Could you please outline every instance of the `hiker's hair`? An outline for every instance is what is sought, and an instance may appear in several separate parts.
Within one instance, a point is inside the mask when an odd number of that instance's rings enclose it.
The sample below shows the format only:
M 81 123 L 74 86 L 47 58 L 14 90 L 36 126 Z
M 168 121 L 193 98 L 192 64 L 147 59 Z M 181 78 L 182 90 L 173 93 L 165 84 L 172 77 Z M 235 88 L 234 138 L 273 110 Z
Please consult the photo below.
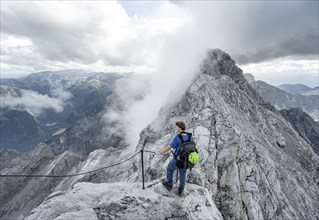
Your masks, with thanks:
M 181 122 L 176 122 L 176 126 L 179 126 L 177 127 L 181 128 L 182 131 L 186 130 L 186 126 L 185 123 L 180 121 Z

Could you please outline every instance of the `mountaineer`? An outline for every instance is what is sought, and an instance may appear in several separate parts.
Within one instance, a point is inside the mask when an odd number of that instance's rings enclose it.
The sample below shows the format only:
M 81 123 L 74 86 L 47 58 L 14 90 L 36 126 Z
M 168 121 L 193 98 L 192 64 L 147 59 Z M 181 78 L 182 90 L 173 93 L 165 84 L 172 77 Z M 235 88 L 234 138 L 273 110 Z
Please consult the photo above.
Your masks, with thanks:
M 163 184 L 167 190 L 171 190 L 173 186 L 173 173 L 177 168 L 179 172 L 179 177 L 180 183 L 178 193 L 180 195 L 182 195 L 185 186 L 186 178 L 186 170 L 191 168 L 199 161 L 199 157 L 196 149 L 194 140 L 191 133 L 186 133 L 186 126 L 184 122 L 176 122 L 176 129 L 179 134 L 175 136 L 170 145 L 167 146 L 161 150 L 155 153 L 158 155 L 163 154 L 173 148 L 175 150 L 173 154 L 174 156 L 167 166 L 167 180 L 163 182 Z

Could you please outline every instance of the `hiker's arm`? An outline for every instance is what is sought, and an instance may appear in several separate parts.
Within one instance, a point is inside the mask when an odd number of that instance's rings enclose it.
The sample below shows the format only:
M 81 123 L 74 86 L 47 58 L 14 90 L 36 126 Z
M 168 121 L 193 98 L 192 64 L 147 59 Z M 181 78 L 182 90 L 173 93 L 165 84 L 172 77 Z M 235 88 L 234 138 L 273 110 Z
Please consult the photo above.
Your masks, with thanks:
M 169 146 L 167 146 L 161 150 L 157 152 L 157 154 L 161 154 L 165 153 L 171 149 L 171 146 L 167 145 Z

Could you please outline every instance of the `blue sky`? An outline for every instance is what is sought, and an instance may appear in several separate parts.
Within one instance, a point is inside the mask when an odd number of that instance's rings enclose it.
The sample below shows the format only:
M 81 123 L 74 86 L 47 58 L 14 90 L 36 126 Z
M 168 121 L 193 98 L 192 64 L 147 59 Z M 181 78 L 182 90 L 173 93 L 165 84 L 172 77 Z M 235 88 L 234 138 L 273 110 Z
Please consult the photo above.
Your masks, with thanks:
M 163 3 L 163 1 L 133 1 L 121 0 L 117 2 L 120 3 L 125 9 L 128 15 L 129 16 L 134 17 L 135 15 L 140 16 L 149 16 L 160 7 Z
M 319 37 L 318 28 L 318 1 L 180 1 L 176 2 L 166 1 L 80 1 L 47 2 L 33 1 L 1 1 L 1 77 L 18 77 L 34 72 L 48 70 L 81 69 L 96 71 L 138 72 L 149 73 L 156 71 L 160 74 L 166 74 L 170 66 L 169 74 L 198 65 L 208 48 L 219 48 L 227 52 L 245 72 L 250 72 L 257 78 L 275 85 L 286 83 L 302 83 L 312 87 L 318 85 L 318 41 Z

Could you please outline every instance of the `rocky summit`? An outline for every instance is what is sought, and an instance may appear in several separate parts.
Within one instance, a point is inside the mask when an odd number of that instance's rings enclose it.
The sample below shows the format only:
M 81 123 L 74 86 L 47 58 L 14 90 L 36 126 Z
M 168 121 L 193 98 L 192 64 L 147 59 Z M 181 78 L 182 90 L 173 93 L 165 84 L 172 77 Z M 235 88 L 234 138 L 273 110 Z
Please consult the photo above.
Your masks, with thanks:
M 63 153 L 74 158 L 73 168 L 63 169 L 62 173 L 79 173 L 108 166 L 130 158 L 127 162 L 78 177 L 66 178 L 50 186 L 50 195 L 23 209 L 11 203 L 3 208 L 3 200 L 1 199 L 1 218 L 8 218 L 12 216 L 29 219 L 153 219 L 305 219 L 319 219 L 319 213 L 319 158 L 310 146 L 272 105 L 264 101 L 245 79 L 241 69 L 235 63 L 228 54 L 218 49 L 208 51 L 194 79 L 176 101 L 167 103 L 161 110 L 157 119 L 141 132 L 139 141 L 135 150 L 96 150 L 81 160 L 72 155 L 67 151 Z M 160 183 L 166 176 L 166 166 L 172 157 L 170 153 L 163 155 L 156 155 L 150 152 L 161 149 L 170 142 L 175 135 L 175 121 L 185 121 L 188 131 L 192 132 L 198 148 L 201 160 L 192 170 L 187 172 L 187 181 L 184 195 L 178 197 L 174 191 L 178 185 L 177 179 L 172 191 L 168 192 Z M 19 185 L 20 203 L 29 204 L 37 194 L 27 190 L 30 184 L 41 183 L 48 186 L 48 182 L 43 178 Z M 28 173 L 52 172 L 55 166 L 60 167 L 61 157 L 47 152 L 50 162 Z M 142 189 L 141 163 L 140 150 L 144 149 L 145 189 Z M 1 191 L 2 197 L 6 197 L 7 201 L 18 200 L 15 194 Z M 1 158 L 24 157 L 11 153 L 1 151 Z M 11 168 L 2 169 L 0 174 L 5 174 L 16 170 L 13 164 Z M 23 167 L 25 173 L 28 169 L 34 162 L 30 158 Z M 9 181 L 7 177 L 3 181 L 10 190 Z M 2 164 L 7 159 L 1 159 Z M 137 152 L 133 158 L 129 157 Z
M 318 206 L 319 178 L 318 168 L 319 162 L 318 157 L 306 141 L 302 138 L 298 134 L 273 106 L 265 102 L 243 77 L 242 70 L 237 67 L 229 55 L 219 50 L 210 50 L 202 64 L 198 75 L 189 87 L 179 102 L 163 109 L 158 119 L 142 132 L 142 137 L 138 148 L 153 150 L 160 148 L 174 137 L 174 123 L 179 120 L 185 121 L 188 126 L 188 130 L 193 133 L 200 153 L 201 161 L 199 166 L 189 172 L 188 181 L 192 184 L 200 185 L 208 189 L 218 209 L 225 219 L 317 219 L 319 215 Z M 148 160 L 148 179 L 152 180 L 163 177 L 165 173 L 165 167 L 169 160 L 169 154 L 165 157 L 157 156 L 150 156 Z

